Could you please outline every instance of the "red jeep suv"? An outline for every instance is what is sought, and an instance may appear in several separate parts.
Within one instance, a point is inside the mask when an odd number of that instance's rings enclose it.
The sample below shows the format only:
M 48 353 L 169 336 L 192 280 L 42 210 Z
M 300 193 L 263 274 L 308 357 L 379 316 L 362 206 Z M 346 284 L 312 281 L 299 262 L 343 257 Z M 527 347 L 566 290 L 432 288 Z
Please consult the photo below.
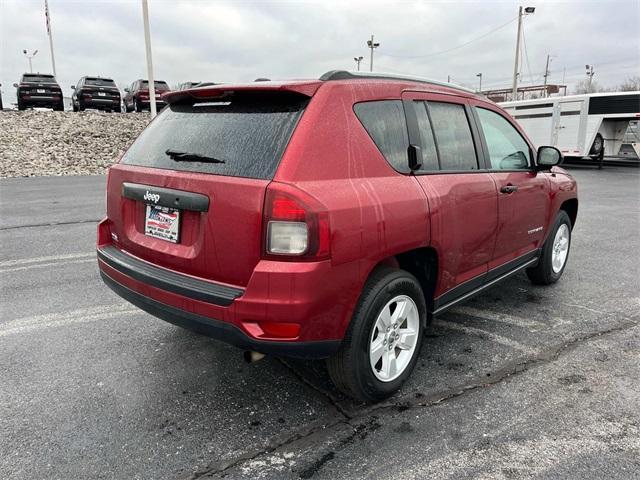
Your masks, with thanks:
M 168 106 L 142 133 L 108 174 L 107 216 L 98 227 L 97 253 L 102 278 L 117 294 L 157 317 L 254 352 L 308 358 L 327 358 L 328 370 L 338 389 L 365 401 L 378 401 L 396 391 L 414 368 L 429 319 L 523 269 L 535 284 L 550 284 L 559 279 L 565 268 L 578 207 L 576 181 L 558 166 L 562 154 L 552 146 L 535 149 L 520 127 L 497 105 L 469 91 L 422 79 L 333 71 L 316 80 L 207 86 L 164 94 Z

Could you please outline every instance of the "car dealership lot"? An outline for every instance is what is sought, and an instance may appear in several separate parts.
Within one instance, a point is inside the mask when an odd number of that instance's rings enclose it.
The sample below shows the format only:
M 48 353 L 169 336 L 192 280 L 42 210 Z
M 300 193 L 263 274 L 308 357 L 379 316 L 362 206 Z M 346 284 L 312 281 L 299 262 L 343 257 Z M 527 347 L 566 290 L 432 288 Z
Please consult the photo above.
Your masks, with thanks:
M 471 478 L 487 472 L 506 478 L 531 475 L 584 477 L 585 471 L 626 479 L 640 468 L 640 399 L 636 389 L 640 376 L 639 290 L 640 176 L 637 169 L 608 168 L 603 171 L 575 168 L 581 202 L 568 267 L 559 283 L 549 288 L 532 286 L 523 273 L 438 318 L 425 341 L 418 367 L 399 395 L 379 406 L 356 405 L 333 390 L 321 363 L 271 359 L 245 365 L 240 350 L 190 333 L 142 313 L 111 293 L 99 280 L 94 253 L 95 227 L 104 210 L 104 176 L 0 180 L 0 272 L 2 276 L 0 341 L 0 478 L 182 478 L 226 475 L 230 478 L 353 478 L 390 476 Z

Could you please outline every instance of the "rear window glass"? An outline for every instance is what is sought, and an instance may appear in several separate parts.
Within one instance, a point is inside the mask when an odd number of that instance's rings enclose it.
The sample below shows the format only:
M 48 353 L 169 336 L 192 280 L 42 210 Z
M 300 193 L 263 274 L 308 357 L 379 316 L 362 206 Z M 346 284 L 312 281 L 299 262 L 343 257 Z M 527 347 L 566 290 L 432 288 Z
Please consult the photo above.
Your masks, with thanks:
M 409 143 L 405 116 L 402 102 L 398 100 L 384 100 L 359 103 L 354 106 L 354 111 L 380 151 L 393 168 L 401 172 L 408 172 L 408 160 L 407 151 Z
M 95 86 L 107 86 L 111 87 L 115 86 L 115 85 L 114 81 L 110 79 L 94 78 L 86 78 L 85 83 L 86 85 Z
M 272 179 L 293 131 L 308 101 L 308 97 L 286 94 L 263 94 L 247 94 L 231 97 L 228 101 L 190 105 L 186 104 L 173 104 L 168 106 L 142 133 L 122 158 L 122 163 L 157 168 L 208 173 L 220 175 L 261 179 Z M 194 161 L 174 161 L 166 153 L 167 149 L 210 157 L 225 161 L 225 163 L 209 163 Z
M 448 103 L 428 102 L 428 108 L 436 139 L 439 155 L 441 170 L 478 170 L 478 164 L 472 135 L 466 113 L 463 105 Z
M 159 89 L 164 89 L 168 90 L 169 88 L 168 84 L 166 82 L 162 81 L 154 81 L 154 88 Z M 149 81 L 141 81 L 141 88 L 148 88 L 149 83 L 147 82 Z
M 47 75 L 23 75 L 22 82 L 29 83 L 56 83 L 55 77 Z

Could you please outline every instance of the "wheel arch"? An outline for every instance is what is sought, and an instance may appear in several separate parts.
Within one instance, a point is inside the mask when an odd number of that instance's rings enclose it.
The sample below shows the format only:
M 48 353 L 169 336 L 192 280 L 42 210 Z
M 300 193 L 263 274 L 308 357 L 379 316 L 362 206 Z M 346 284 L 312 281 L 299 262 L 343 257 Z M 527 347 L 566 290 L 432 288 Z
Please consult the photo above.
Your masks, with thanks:
M 578 198 L 573 198 L 564 201 L 561 205 L 559 210 L 565 211 L 568 215 L 571 221 L 571 228 L 573 229 L 575 225 L 577 219 L 578 205 Z
M 437 251 L 431 247 L 421 247 L 393 255 L 387 257 L 378 262 L 370 272 L 367 278 L 378 268 L 383 266 L 387 266 L 407 271 L 416 277 L 422 289 L 427 307 L 428 316 L 427 320 L 431 322 L 431 313 L 433 310 L 433 305 L 434 295 L 437 285 L 439 262 Z

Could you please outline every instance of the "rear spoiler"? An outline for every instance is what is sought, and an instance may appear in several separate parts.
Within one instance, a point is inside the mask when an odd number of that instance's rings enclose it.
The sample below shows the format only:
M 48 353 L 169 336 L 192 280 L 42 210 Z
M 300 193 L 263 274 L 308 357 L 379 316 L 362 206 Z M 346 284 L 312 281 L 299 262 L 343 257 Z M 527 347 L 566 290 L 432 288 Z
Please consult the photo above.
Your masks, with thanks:
M 316 80 L 311 81 L 303 81 L 282 83 L 276 82 L 263 82 L 247 84 L 219 84 L 209 86 L 169 92 L 162 94 L 162 98 L 169 104 L 180 103 L 198 102 L 210 100 L 221 100 L 232 95 L 236 92 L 286 92 L 293 93 L 309 97 L 313 96 L 323 82 Z

